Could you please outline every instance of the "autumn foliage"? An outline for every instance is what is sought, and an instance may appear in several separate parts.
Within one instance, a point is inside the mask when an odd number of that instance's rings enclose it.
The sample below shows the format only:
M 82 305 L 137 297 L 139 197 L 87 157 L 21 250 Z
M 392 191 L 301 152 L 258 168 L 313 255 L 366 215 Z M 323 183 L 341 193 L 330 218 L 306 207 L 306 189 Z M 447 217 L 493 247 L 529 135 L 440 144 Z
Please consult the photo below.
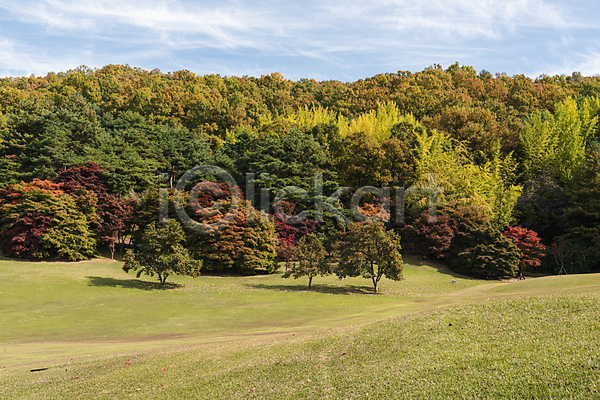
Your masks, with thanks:
M 600 78 L 579 75 L 530 78 L 520 75 L 493 74 L 456 63 L 445 68 L 436 64 L 417 72 L 397 71 L 350 82 L 306 80 L 292 81 L 277 73 L 254 77 L 200 76 L 185 70 L 166 73 L 112 64 L 99 69 L 79 68 L 60 74 L 0 79 L 0 237 L 3 254 L 18 257 L 81 259 L 94 255 L 100 247 L 140 249 L 147 227 L 159 224 L 159 209 L 175 219 L 174 189 L 185 172 L 198 165 L 215 165 L 236 179 L 244 204 L 228 227 L 204 236 L 184 226 L 185 244 L 193 257 L 204 262 L 205 270 L 217 273 L 252 273 L 259 269 L 275 272 L 278 261 L 298 261 L 297 245 L 305 236 L 320 232 L 328 258 L 337 257 L 334 244 L 347 224 L 361 221 L 349 211 L 353 192 L 364 186 L 391 193 L 391 198 L 404 202 L 406 228 L 401 231 L 407 251 L 443 261 L 465 274 L 493 278 L 516 275 L 515 258 L 520 260 L 519 274 L 536 265 L 534 233 L 503 235 L 504 227 L 518 225 L 536 232 L 546 244 L 559 235 L 568 239 L 574 254 L 566 262 L 575 272 L 599 269 L 598 196 Z M 207 175 L 208 182 L 183 190 L 183 207 L 193 221 L 211 223 L 224 216 L 233 196 L 228 185 Z M 288 216 L 305 210 L 309 217 L 293 223 L 277 216 L 265 218 L 257 209 L 266 197 L 271 215 L 279 189 L 297 187 L 279 201 L 288 203 Z M 400 215 L 400 206 L 382 207 L 375 196 L 358 204 L 362 214 L 387 221 Z M 345 187 L 352 189 L 327 205 L 343 212 L 345 219 L 336 217 L 329 207 L 316 222 L 315 200 L 325 199 Z M 428 201 L 435 198 L 440 212 L 434 222 L 426 212 Z M 357 228 L 349 228 L 347 237 L 361 238 Z M 360 259 L 362 267 L 361 276 L 372 275 Z M 371 237 L 385 237 L 384 232 L 373 231 Z M 399 275 L 390 270 L 392 280 Z
M 0 218 L 2 222 L 2 229 L 0 233 L 2 241 L 2 250 L 4 254 L 18 257 L 35 258 L 60 258 L 70 260 L 81 260 L 96 254 L 96 240 L 89 226 L 95 215 L 95 210 L 89 208 L 81 201 L 81 197 L 67 195 L 61 189 L 61 185 L 42 180 L 35 180 L 30 184 L 23 183 L 10 185 L 5 189 L 0 190 Z
M 512 240 L 522 253 L 522 257 L 519 266 L 519 275 L 520 279 L 524 279 L 523 273 L 527 268 L 532 267 L 539 266 L 541 262 L 540 258 L 544 256 L 543 250 L 547 247 L 540 243 L 540 239 L 535 232 L 521 227 L 510 227 L 503 232 L 504 236 Z

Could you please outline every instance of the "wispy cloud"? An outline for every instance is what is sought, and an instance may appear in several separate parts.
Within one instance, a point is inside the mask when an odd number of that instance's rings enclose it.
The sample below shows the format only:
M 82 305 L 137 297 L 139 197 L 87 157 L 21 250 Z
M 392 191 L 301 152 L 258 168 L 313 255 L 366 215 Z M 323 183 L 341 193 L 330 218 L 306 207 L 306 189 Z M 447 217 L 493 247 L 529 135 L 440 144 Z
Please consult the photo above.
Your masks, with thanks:
M 209 0 L 198 2 L 187 0 L 159 1 L 40 0 L 27 2 L 0 1 L 0 36 L 5 39 L 0 44 L 0 71 L 39 71 L 43 68 L 74 68 L 73 62 L 95 66 L 118 62 L 149 68 L 173 69 L 185 64 L 195 71 L 207 71 L 242 75 L 260 71 L 292 71 L 296 79 L 303 69 L 323 76 L 356 79 L 371 73 L 402 69 L 420 69 L 434 63 L 482 63 L 486 69 L 502 71 L 511 59 L 515 65 L 515 72 L 532 73 L 541 65 L 558 65 L 557 59 L 566 59 L 566 54 L 591 54 L 577 41 L 582 33 L 599 32 L 593 10 L 598 14 L 600 7 L 591 2 L 574 4 L 568 0 L 373 0 L 369 2 L 358 0 L 261 1 Z M 596 59 L 591 57 L 587 68 L 591 70 Z M 585 66 L 586 59 L 575 56 Z
M 65 63 L 69 63 L 74 67 L 79 65 L 77 59 L 70 57 L 60 59 L 55 57 L 48 52 L 12 41 L 7 39 L 0 39 L 0 77 L 12 76 L 19 75 L 45 75 L 49 72 L 54 71 L 59 71 L 64 68 Z
M 3 0 L 0 6 L 10 11 L 15 17 L 23 22 L 44 27 L 49 34 L 59 36 L 63 35 L 84 34 L 106 38 L 118 36 L 120 32 L 135 29 L 151 32 L 148 38 L 154 40 L 159 39 L 172 46 L 181 41 L 181 35 L 190 35 L 189 41 L 207 46 L 214 44 L 218 46 L 234 47 L 239 46 L 252 46 L 256 44 L 247 39 L 249 33 L 254 36 L 257 31 L 269 26 L 272 21 L 268 19 L 264 12 L 250 9 L 239 9 L 228 7 L 200 7 L 194 4 L 186 4 L 177 2 L 137 1 L 130 2 L 118 1 L 69 1 L 48 0 L 32 3 L 12 3 L 10 6 Z
M 600 76 L 600 49 L 600 44 L 598 41 L 594 41 L 595 49 L 584 52 L 572 52 L 562 57 L 555 63 L 545 63 L 536 69 L 536 75 L 538 76 L 543 74 L 550 75 L 562 75 L 560 74 L 570 75 L 574 72 L 579 72 L 585 76 Z
M 457 35 L 463 38 L 486 37 L 499 39 L 503 32 L 513 32 L 519 27 L 540 27 L 563 28 L 579 24 L 565 19 L 568 13 L 565 7 L 539 0 L 461 0 L 457 1 L 437 0 L 416 1 L 412 0 L 380 0 L 367 3 L 359 1 L 328 1 L 323 6 L 333 14 L 347 19 L 360 20 L 380 26 L 381 30 L 389 29 L 402 32 L 425 34 L 428 36 L 441 35 L 440 40 L 452 39 L 451 35 Z
M 574 72 L 577 71 L 581 72 L 585 76 L 600 76 L 600 51 L 595 51 L 588 54 L 582 56 L 582 61 L 569 69 Z

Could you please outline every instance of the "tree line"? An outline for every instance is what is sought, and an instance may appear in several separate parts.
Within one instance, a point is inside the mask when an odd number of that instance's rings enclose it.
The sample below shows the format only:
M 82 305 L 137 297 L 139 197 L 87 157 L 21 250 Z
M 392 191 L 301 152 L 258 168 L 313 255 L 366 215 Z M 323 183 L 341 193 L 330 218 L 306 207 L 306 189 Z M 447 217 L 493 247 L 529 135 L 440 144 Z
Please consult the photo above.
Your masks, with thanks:
M 437 65 L 415 73 L 401 71 L 347 83 L 304 79 L 294 82 L 277 74 L 255 77 L 198 76 L 185 70 L 166 74 L 113 64 L 94 71 L 85 67 L 64 73 L 0 80 L 0 236 L 2 253 L 10 257 L 74 259 L 92 258 L 100 248 L 123 251 L 125 246 L 139 249 L 148 243 L 147 231 L 158 235 L 161 193 L 167 193 L 170 218 L 175 219 L 173 204 L 174 187 L 185 172 L 198 165 L 215 165 L 227 170 L 238 184 L 243 201 L 237 216 L 226 229 L 204 236 L 185 227 L 178 243 L 189 253 L 188 271 L 197 271 L 201 261 L 203 271 L 249 273 L 258 270 L 275 271 L 280 260 L 307 269 L 308 238 L 317 238 L 327 257 L 344 270 L 339 235 L 351 235 L 354 229 L 326 211 L 322 220 L 307 218 L 294 225 L 272 215 L 275 194 L 290 185 L 304 190 L 309 196 L 290 193 L 278 203 L 290 215 L 302 213 L 314 217 L 315 174 L 321 174 L 325 199 L 343 186 L 355 190 L 363 186 L 390 187 L 394 215 L 402 211 L 403 222 L 388 218 L 378 196 L 363 196 L 359 207 L 365 215 L 378 215 L 407 252 L 444 260 L 458 272 L 485 278 L 510 277 L 529 272 L 552 272 L 563 259 L 569 272 L 591 272 L 600 268 L 598 185 L 598 121 L 600 78 L 579 75 L 529 78 L 522 75 L 506 76 L 455 64 L 445 69 Z M 204 190 L 196 201 L 185 205 L 188 215 L 201 222 L 216 221 L 226 213 L 232 197 L 228 187 L 217 181 L 220 194 Z M 442 190 L 436 195 L 437 219 L 427 211 L 429 196 L 419 191 L 397 200 L 397 188 L 427 187 L 433 177 Z M 349 210 L 350 196 L 345 193 L 334 207 L 352 220 Z M 270 217 L 265 218 L 259 209 L 266 193 Z M 217 202 L 221 207 L 208 216 L 202 212 Z M 247 176 L 252 176 L 253 193 L 247 193 Z M 188 197 L 197 181 L 185 188 Z

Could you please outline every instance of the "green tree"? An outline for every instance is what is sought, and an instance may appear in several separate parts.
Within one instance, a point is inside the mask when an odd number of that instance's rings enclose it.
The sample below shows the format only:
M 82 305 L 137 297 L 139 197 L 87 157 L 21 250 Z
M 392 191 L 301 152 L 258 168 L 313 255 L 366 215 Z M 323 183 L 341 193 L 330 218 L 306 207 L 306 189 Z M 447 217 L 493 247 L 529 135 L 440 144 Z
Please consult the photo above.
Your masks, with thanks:
M 383 276 L 396 281 L 402 279 L 403 262 L 401 254 L 400 236 L 392 231 L 387 231 L 382 223 L 378 222 L 359 224 L 351 224 L 346 232 L 342 234 L 338 249 L 340 257 L 337 273 L 341 276 L 361 276 L 366 279 L 371 279 L 376 293 L 379 291 L 379 282 Z
M 546 243 L 552 243 L 554 238 L 563 235 L 565 228 L 565 212 L 569 202 L 569 198 L 565 192 L 565 188 L 560 186 L 555 181 L 554 174 L 551 167 L 535 179 L 525 183 L 525 190 L 518 198 L 514 211 L 521 226 L 527 229 L 535 231 Z
M 415 179 L 415 167 L 410 151 L 406 143 L 395 137 L 387 139 L 381 143 L 362 132 L 353 132 L 341 140 L 340 146 L 331 146 L 336 160 L 336 168 L 341 179 L 343 185 L 358 188 L 364 186 L 382 187 L 387 186 L 403 186 Z
M 311 288 L 312 278 L 318 275 L 322 276 L 332 274 L 330 266 L 326 259 L 326 254 L 321 237 L 318 234 L 312 233 L 302 237 L 296 247 L 296 256 L 299 261 L 293 263 L 291 268 L 282 276 L 285 278 L 292 276 L 296 279 L 303 276 L 307 276 L 309 280 L 308 287 Z
M 435 174 L 435 186 L 442 188 L 443 192 L 437 196 L 438 205 L 443 206 L 456 203 L 465 206 L 483 207 L 495 228 L 500 229 L 505 226 L 513 223 L 512 211 L 522 188 L 511 183 L 516 165 L 511 153 L 505 156 L 501 155 L 498 143 L 494 150 L 492 159 L 483 165 L 477 165 L 473 163 L 465 146 L 460 142 L 455 141 L 434 130 L 427 132 L 415 132 L 416 143 L 415 156 L 418 177 L 417 186 L 424 188 L 430 185 L 428 174 Z M 409 212 L 417 209 L 419 215 L 424 207 L 426 198 L 412 195 L 407 198 Z
M 171 172 L 166 165 L 161 166 L 161 161 L 164 161 L 159 147 L 163 138 L 159 135 L 155 136 L 156 131 L 161 131 L 161 127 L 156 127 L 139 114 L 128 112 L 115 119 L 110 115 L 104 115 L 103 126 L 107 133 L 107 135 L 97 148 L 95 157 L 97 163 L 104 171 L 104 175 L 111 192 L 126 194 L 132 189 L 140 192 L 146 189 L 157 185 L 157 172 Z
M 567 188 L 567 192 L 570 203 L 565 211 L 566 231 L 565 238 L 570 242 L 572 247 L 578 248 L 576 256 L 579 260 L 577 270 L 581 272 L 589 272 L 600 268 L 600 146 L 594 145 L 588 152 L 582 168 L 577 172 Z
M 532 113 L 527 121 L 521 139 L 523 154 L 523 179 L 533 179 L 540 175 L 549 165 L 553 167 L 559 180 L 564 182 L 572 177 L 576 170 L 584 160 L 586 148 L 595 137 L 595 131 L 598 120 L 597 111 L 600 106 L 600 100 L 596 98 L 589 98 L 581 99 L 578 104 L 576 100 L 569 98 L 556 105 L 554 114 L 541 110 Z
M 495 113 L 482 107 L 453 107 L 444 110 L 434 117 L 424 121 L 431 129 L 436 129 L 454 139 L 461 141 L 472 155 L 473 160 L 480 164 L 484 163 L 492 158 L 496 143 L 501 142 L 502 146 L 506 153 L 515 149 L 519 141 L 519 136 L 517 132 L 512 132 L 509 125 L 498 121 Z
M 124 272 L 137 271 L 138 278 L 143 274 L 151 276 L 157 275 L 161 285 L 164 285 L 168 276 L 172 274 L 198 276 L 203 263 L 192 258 L 187 250 L 182 244 L 185 240 L 185 233 L 177 220 L 172 219 L 157 226 L 153 221 L 144 231 L 141 242 L 136 244 L 136 249 L 128 249 L 124 258 L 125 262 L 123 268 Z
M 80 165 L 95 161 L 97 150 L 103 141 L 105 134 L 100 123 L 99 107 L 94 104 L 87 103 L 81 95 L 75 93 L 64 100 L 62 106 L 55 110 L 45 110 L 31 119 L 15 125 L 14 130 L 31 139 L 24 146 L 19 158 L 24 177 L 31 178 L 52 179 L 57 176 L 60 169 L 66 166 Z
M 271 136 L 256 141 L 251 149 L 247 154 L 249 172 L 260 173 L 269 173 L 268 181 L 262 180 L 258 175 L 256 182 L 262 187 L 269 188 L 272 194 L 276 194 L 281 189 L 288 186 L 297 186 L 311 193 L 314 187 L 314 173 L 323 173 L 323 183 L 325 192 L 331 192 L 336 190 L 335 175 L 331 170 L 330 160 L 328 160 L 325 153 L 319 144 L 312 136 L 297 129 L 292 129 L 279 137 Z
M 464 220 L 459 223 L 459 228 L 452 242 L 448 259 L 450 267 L 461 274 L 487 279 L 508 278 L 517 276 L 519 265 L 523 255 L 516 245 L 499 231 L 495 229 L 488 223 L 478 223 Z

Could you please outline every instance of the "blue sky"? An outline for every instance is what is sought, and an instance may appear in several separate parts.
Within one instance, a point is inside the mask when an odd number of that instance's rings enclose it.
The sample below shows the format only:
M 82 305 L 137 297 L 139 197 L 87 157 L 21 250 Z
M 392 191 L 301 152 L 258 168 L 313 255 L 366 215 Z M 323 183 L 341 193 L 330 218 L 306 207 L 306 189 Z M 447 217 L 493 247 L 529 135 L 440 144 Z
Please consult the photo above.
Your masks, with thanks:
M 48 0 L 30 1 L 0 0 L 0 77 L 39 75 L 70 70 L 84 64 L 92 68 L 113 64 L 127 64 L 149 70 L 156 68 L 166 72 L 185 69 L 201 75 L 213 73 L 229 76 L 256 76 L 277 72 L 290 79 L 310 78 L 352 81 L 382 73 L 406 70 L 415 72 L 437 63 L 445 67 L 456 62 L 473 66 L 477 71 L 504 72 L 510 75 L 522 73 L 534 78 L 542 74 L 570 74 L 576 70 L 588 76 L 600 73 L 600 1 L 547 0 L 386 0 L 254 1 L 137 1 Z

